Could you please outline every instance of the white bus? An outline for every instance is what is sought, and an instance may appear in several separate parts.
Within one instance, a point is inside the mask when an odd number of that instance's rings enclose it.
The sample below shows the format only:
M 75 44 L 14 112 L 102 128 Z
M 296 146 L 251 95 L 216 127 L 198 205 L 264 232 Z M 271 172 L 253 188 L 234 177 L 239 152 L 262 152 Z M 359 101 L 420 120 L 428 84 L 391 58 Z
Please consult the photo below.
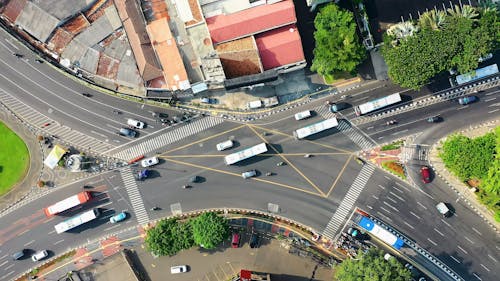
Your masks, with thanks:
M 224 160 L 226 165 L 230 165 L 234 164 L 238 162 L 268 151 L 266 143 L 262 143 L 243 150 L 229 155 L 225 156 Z
M 54 226 L 57 233 L 59 234 L 86 223 L 95 219 L 99 216 L 100 213 L 98 209 L 93 209 L 88 211 L 87 211 L 70 218 Z
M 355 107 L 355 112 L 358 116 L 372 112 L 390 105 L 395 104 L 402 101 L 401 97 L 399 93 L 395 93 L 385 97 L 379 98 L 369 102 L 360 105 Z
M 305 127 L 294 131 L 294 137 L 297 139 L 302 139 L 306 137 L 323 131 L 337 126 L 338 124 L 337 119 L 335 118 L 330 118 L 314 124 Z

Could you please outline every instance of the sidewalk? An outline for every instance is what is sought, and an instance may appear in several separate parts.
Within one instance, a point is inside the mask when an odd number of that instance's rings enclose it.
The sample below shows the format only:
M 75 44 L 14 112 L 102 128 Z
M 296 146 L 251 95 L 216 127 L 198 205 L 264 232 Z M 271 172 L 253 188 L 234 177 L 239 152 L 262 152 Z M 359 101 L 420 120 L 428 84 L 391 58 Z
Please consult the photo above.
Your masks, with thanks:
M 500 223 L 495 221 L 493 212 L 488 209 L 478 201 L 476 196 L 473 190 L 467 186 L 457 178 L 449 171 L 448 171 L 439 157 L 438 154 L 441 147 L 441 143 L 445 141 L 447 137 L 445 137 L 434 144 L 429 155 L 429 162 L 436 174 L 446 182 L 469 206 L 473 210 L 494 229 L 497 234 L 499 233 Z M 458 133 L 471 138 L 481 136 L 491 131 L 496 127 L 500 125 L 500 120 L 495 120 L 490 122 L 473 127 L 472 126 Z

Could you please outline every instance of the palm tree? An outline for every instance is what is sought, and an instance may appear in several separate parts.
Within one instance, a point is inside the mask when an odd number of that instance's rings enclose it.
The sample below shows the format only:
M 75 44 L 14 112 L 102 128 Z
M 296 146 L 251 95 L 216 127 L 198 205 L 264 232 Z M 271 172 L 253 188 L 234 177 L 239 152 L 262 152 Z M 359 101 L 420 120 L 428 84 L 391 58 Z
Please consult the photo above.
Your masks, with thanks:
M 446 14 L 444 11 L 438 10 L 440 11 L 432 10 L 427 12 L 426 12 L 419 17 L 419 23 L 422 28 L 429 28 L 433 30 L 439 30 L 443 27 L 446 22 Z
M 449 15 L 453 17 L 464 18 L 476 20 L 476 19 L 479 15 L 479 14 L 475 8 L 471 6 L 467 5 L 462 6 L 462 8 L 459 7 L 461 6 L 455 5 L 454 8 L 448 8 L 447 10 Z
M 412 36 L 417 30 L 418 32 L 418 27 L 413 24 L 412 22 L 408 21 L 404 22 L 401 22 L 394 25 L 390 27 L 387 31 L 388 34 L 397 38 L 398 39 L 402 39 L 408 36 Z

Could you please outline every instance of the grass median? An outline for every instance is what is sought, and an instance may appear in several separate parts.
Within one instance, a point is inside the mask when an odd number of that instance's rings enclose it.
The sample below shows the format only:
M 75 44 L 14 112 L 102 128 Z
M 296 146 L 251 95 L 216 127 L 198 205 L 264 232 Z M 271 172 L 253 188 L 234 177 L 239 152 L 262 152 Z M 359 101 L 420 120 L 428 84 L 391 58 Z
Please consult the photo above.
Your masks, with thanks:
M 5 194 L 10 191 L 11 188 L 24 177 L 28 170 L 29 164 L 29 152 L 26 145 L 23 140 L 5 125 L 4 123 L 0 122 L 0 196 Z

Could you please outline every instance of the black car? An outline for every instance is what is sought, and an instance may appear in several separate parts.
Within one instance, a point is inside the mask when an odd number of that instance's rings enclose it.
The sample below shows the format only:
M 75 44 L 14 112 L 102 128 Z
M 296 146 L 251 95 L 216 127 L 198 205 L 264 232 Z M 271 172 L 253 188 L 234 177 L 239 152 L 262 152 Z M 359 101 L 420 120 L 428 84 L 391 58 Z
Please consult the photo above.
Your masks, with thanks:
M 441 119 L 441 117 L 439 116 L 432 116 L 434 117 L 429 117 L 427 120 L 428 123 L 435 123 L 440 121 Z
M 201 178 L 198 176 L 194 176 L 190 178 L 190 182 L 193 183 L 197 183 L 201 181 Z
M 257 248 L 259 244 L 259 237 L 257 233 L 252 233 L 249 244 L 251 248 Z

